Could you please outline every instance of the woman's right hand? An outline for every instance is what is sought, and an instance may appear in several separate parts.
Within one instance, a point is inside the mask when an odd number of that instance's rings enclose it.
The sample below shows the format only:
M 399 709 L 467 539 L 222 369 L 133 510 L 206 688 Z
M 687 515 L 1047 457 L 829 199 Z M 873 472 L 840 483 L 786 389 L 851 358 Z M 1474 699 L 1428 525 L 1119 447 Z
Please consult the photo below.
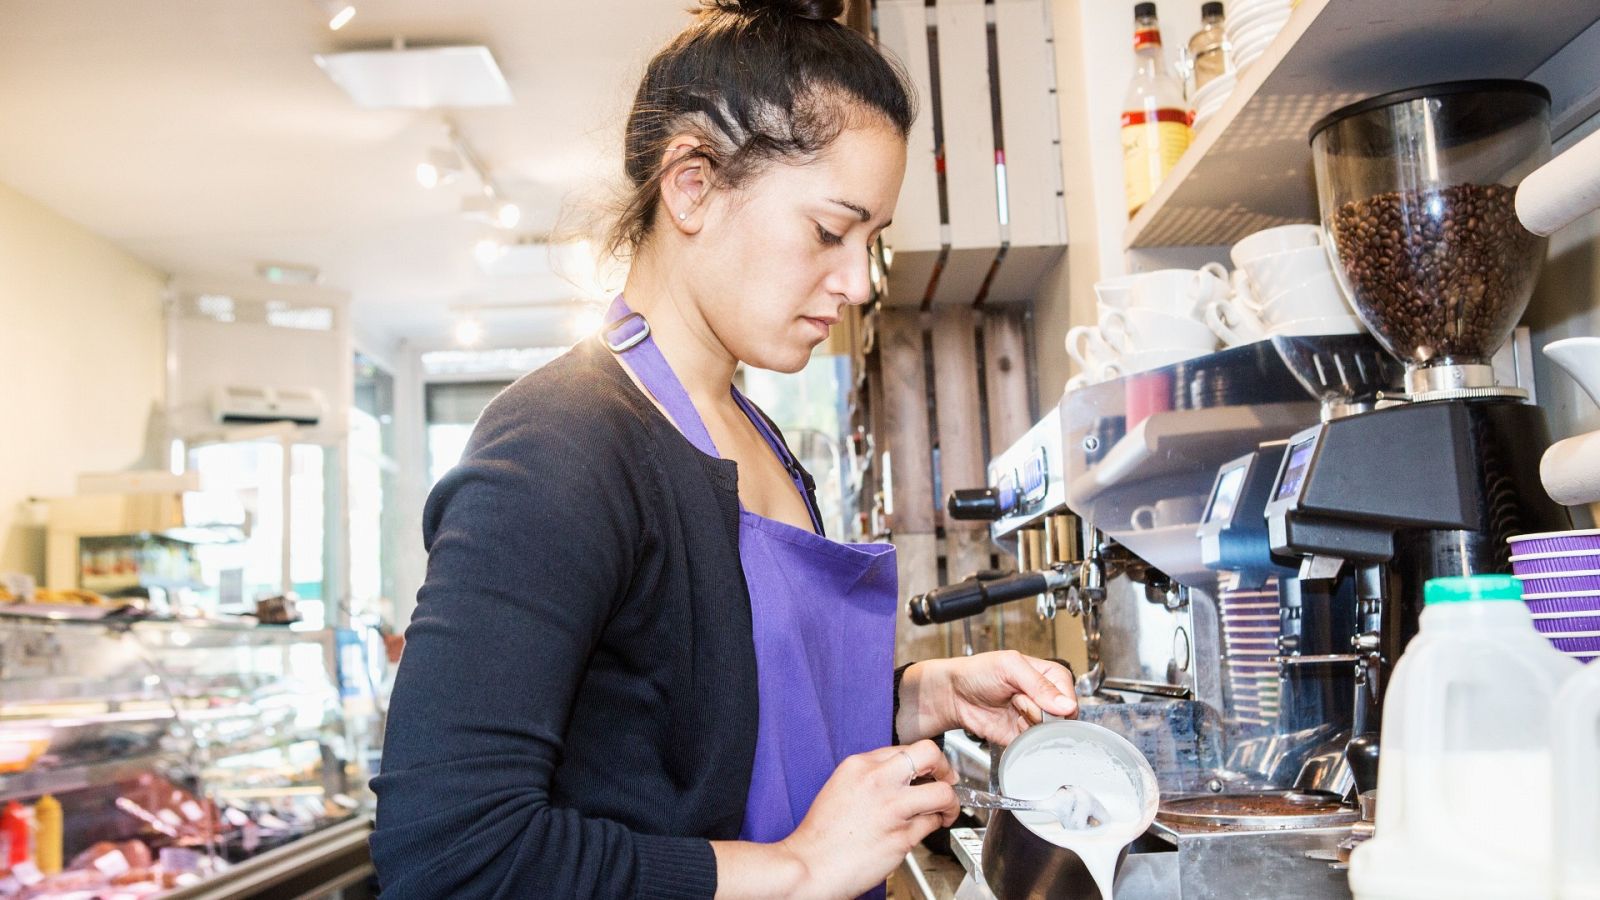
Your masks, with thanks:
M 855 898 L 885 880 L 915 845 L 935 829 L 952 825 L 960 811 L 953 789 L 957 777 L 941 750 L 929 739 L 909 745 L 888 747 L 849 757 L 838 766 L 813 803 L 804 820 L 782 844 L 806 869 L 799 896 L 814 898 Z M 932 779 L 915 785 L 911 783 L 928 775 Z

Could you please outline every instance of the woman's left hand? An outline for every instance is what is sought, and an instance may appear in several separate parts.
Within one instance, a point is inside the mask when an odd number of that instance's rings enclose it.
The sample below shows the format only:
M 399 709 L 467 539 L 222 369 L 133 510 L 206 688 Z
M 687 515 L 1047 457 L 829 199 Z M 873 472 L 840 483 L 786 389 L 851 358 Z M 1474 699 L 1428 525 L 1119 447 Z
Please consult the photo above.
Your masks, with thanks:
M 1016 651 L 996 651 L 972 656 L 920 662 L 909 667 L 902 677 L 897 733 L 902 744 L 928 738 L 959 727 L 1002 747 L 1041 719 L 1041 711 L 1060 717 L 1075 717 L 1078 708 L 1071 673 L 1060 664 L 1023 655 Z

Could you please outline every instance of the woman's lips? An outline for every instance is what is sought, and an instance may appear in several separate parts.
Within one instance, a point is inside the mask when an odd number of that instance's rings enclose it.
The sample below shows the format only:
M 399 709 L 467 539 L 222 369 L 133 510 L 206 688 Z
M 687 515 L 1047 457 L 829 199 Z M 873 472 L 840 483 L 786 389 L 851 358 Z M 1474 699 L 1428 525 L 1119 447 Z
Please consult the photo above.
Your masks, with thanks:
M 822 338 L 828 338 L 831 326 L 838 320 L 806 316 L 808 317 L 801 317 L 816 328 Z

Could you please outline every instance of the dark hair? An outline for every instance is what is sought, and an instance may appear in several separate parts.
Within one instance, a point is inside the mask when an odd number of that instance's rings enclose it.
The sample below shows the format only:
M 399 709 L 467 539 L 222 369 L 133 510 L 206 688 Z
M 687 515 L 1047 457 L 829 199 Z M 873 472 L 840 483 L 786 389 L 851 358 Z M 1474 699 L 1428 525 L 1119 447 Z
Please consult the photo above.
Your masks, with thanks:
M 822 151 L 846 128 L 861 121 L 862 112 L 877 116 L 905 138 L 915 117 L 915 101 L 905 72 L 859 33 L 835 21 L 844 9 L 844 0 L 702 0 L 694 23 L 651 59 L 635 97 L 625 131 L 625 167 L 630 193 L 607 242 L 613 254 L 638 249 L 654 225 L 664 170 L 660 163 L 672 136 L 693 133 L 701 144 L 683 159 L 701 158 L 710 164 L 718 188 L 736 189 L 764 164 L 772 160 L 803 161 Z

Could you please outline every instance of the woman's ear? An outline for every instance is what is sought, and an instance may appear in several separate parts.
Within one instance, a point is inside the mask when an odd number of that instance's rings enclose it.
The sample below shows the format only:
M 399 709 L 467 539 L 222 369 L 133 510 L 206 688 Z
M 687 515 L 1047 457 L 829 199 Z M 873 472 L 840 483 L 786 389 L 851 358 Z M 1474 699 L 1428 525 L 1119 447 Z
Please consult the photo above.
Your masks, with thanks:
M 692 134 L 679 134 L 669 141 L 662 160 L 663 176 L 660 189 L 661 210 L 672 224 L 685 234 L 696 234 L 704 221 L 700 215 L 711 186 L 710 160 L 705 155 L 703 142 Z

